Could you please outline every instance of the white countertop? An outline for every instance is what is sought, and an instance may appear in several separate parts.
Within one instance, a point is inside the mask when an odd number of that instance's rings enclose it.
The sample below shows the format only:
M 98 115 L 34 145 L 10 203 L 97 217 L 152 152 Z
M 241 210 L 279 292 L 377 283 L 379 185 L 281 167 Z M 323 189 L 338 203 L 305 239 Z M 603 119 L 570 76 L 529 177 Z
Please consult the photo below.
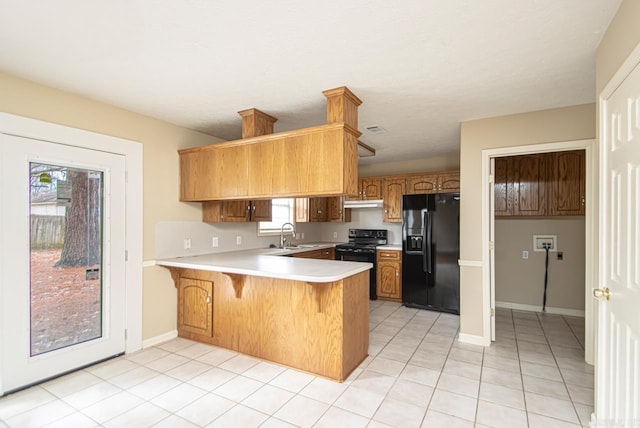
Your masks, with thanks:
M 387 244 L 389 245 L 385 245 L 377 246 L 376 249 L 383 250 L 393 250 L 402 251 L 402 244 Z
M 302 281 L 323 283 L 337 281 L 370 269 L 374 266 L 370 263 L 287 257 L 280 256 L 290 254 L 335 246 L 335 244 L 321 244 L 317 245 L 284 250 L 276 248 L 258 249 L 216 253 L 194 256 L 155 260 L 157 265 L 173 267 L 213 271 Z

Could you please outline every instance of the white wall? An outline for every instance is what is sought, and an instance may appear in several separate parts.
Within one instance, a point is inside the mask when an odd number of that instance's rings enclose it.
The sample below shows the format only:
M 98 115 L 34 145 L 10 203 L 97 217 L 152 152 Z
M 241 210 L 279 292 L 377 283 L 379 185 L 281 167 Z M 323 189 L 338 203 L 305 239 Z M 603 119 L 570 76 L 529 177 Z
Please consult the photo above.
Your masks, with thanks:
M 383 209 L 381 208 L 364 208 L 352 209 L 352 221 L 348 223 L 319 223 L 320 229 L 320 235 L 319 239 L 322 241 L 335 242 L 346 242 L 348 239 L 348 229 L 352 228 L 365 229 L 384 229 L 388 230 L 388 240 L 389 244 L 402 244 L 402 227 L 400 223 L 383 223 Z M 332 237 L 335 231 L 337 234 L 337 238 Z

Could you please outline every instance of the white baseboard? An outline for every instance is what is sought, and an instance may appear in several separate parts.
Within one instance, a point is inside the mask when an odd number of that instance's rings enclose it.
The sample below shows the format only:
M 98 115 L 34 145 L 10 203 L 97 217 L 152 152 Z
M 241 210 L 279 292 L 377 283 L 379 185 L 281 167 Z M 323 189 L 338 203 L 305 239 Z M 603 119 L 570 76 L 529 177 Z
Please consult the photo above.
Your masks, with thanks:
M 143 349 L 154 346 L 161 343 L 174 339 L 178 336 L 177 330 L 173 330 L 164 334 L 147 339 L 143 340 L 142 347 Z
M 503 302 L 495 301 L 496 308 L 500 308 L 518 310 L 523 311 L 542 312 L 542 306 L 529 305 L 507 302 Z M 546 307 L 546 313 L 564 315 L 578 317 L 585 317 L 585 311 L 565 308 Z
M 469 334 L 459 333 L 458 338 L 459 341 L 465 343 L 481 346 L 490 346 L 491 342 L 490 338 L 486 338 L 483 336 L 471 335 Z

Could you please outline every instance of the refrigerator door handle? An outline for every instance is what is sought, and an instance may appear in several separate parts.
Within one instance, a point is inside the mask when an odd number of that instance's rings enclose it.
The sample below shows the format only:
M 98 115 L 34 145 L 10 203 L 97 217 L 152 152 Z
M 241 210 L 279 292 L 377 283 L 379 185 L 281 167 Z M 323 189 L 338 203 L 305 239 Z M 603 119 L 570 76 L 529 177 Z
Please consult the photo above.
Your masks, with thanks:
M 432 273 L 432 255 L 431 253 L 432 249 L 431 242 L 432 238 L 431 223 L 431 213 L 425 210 L 423 219 L 424 229 L 423 250 L 423 267 L 424 271 L 430 274 Z

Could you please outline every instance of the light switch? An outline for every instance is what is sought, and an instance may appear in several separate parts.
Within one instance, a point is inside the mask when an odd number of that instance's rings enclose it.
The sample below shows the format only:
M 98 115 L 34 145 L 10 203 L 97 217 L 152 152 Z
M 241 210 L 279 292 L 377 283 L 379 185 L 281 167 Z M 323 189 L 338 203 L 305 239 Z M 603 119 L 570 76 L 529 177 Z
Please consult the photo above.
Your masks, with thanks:
M 522 251 L 522 259 L 528 259 L 529 257 L 529 252 L 525 250 L 526 251 Z

